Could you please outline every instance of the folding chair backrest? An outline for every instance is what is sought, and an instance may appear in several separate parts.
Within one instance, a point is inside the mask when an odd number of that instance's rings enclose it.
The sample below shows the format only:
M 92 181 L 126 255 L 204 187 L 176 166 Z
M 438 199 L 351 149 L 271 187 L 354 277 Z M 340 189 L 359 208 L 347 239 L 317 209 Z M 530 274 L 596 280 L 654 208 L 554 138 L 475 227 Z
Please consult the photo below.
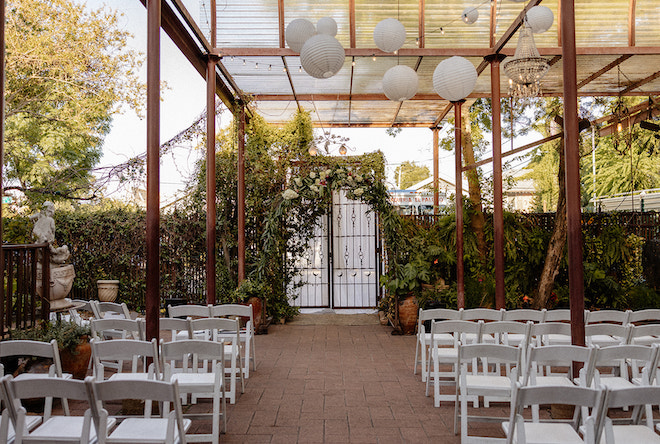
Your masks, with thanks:
M 632 323 L 653 322 L 660 322 L 660 309 L 645 309 L 647 310 L 632 311 L 629 315 L 628 322 Z
M 571 318 L 569 309 L 555 309 L 551 310 L 547 310 L 544 322 L 570 322 Z
M 0 358 L 13 356 L 24 357 L 37 357 L 51 359 L 53 360 L 53 365 L 50 370 L 54 376 L 62 377 L 62 370 L 60 356 L 57 341 L 53 339 L 49 342 L 45 342 L 29 340 L 16 340 L 0 341 Z M 4 376 L 4 367 L 0 362 L 0 376 Z
M 485 336 L 488 335 L 493 335 L 495 338 L 497 343 L 508 345 L 508 335 L 511 334 L 524 335 L 524 339 L 519 346 L 524 349 L 527 347 L 529 340 L 529 336 L 531 328 L 532 322 L 525 323 L 513 321 L 496 321 L 483 324 L 481 333 Z
M 208 334 L 208 339 L 217 340 L 220 334 L 222 333 L 223 337 L 227 337 L 227 334 L 235 333 L 235 338 L 232 337 L 232 341 L 237 341 L 234 343 L 238 344 L 239 338 L 240 326 L 238 320 L 226 318 L 202 318 L 198 319 L 190 319 L 191 330 L 196 331 L 206 330 Z
M 629 322 L 630 310 L 625 311 L 615 310 L 597 310 L 595 311 L 585 310 L 585 324 L 608 323 L 625 325 Z
M 199 363 L 202 361 L 210 361 L 214 372 L 217 364 L 222 366 L 221 374 L 224 374 L 224 344 L 219 342 L 200 340 L 182 340 L 184 341 L 161 342 L 160 346 L 163 368 L 165 369 L 166 363 L 174 361 L 181 362 L 184 372 L 199 372 Z M 168 376 L 166 371 L 166 377 Z
M 531 327 L 530 332 L 531 338 L 536 338 L 536 345 L 551 345 L 546 343 L 548 335 L 560 335 L 569 338 L 571 337 L 571 326 L 569 323 L 557 322 L 543 322 L 545 323 L 533 324 Z
M 472 320 L 497 321 L 502 321 L 503 317 L 504 310 L 497 310 L 485 308 L 476 308 L 470 309 L 462 310 L 461 320 L 465 320 L 468 321 Z
M 104 368 L 101 361 L 113 360 L 118 361 L 132 361 L 131 373 L 138 373 L 137 361 L 142 358 L 144 371 L 146 359 L 151 359 L 152 363 L 149 367 L 149 372 L 153 372 L 154 376 L 158 378 L 161 374 L 157 343 L 155 338 L 150 341 L 128 340 L 121 339 L 106 341 L 100 341 L 92 338 L 91 342 L 92 352 L 97 378 L 102 381 Z M 117 370 L 121 373 L 122 369 Z
M 572 345 L 548 345 L 546 346 L 534 346 L 530 347 L 527 357 L 524 385 L 528 385 L 531 376 L 535 374 L 537 368 L 541 366 L 563 367 L 567 369 L 565 376 L 572 380 L 573 378 L 572 366 L 574 362 L 583 364 L 585 382 L 590 385 L 595 356 L 595 348 Z
M 175 317 L 206 318 L 211 317 L 211 313 L 210 306 L 206 305 L 201 305 L 189 304 L 187 305 L 179 305 L 175 306 L 169 305 L 168 308 L 169 317 Z
M 116 318 L 131 319 L 131 316 L 126 304 L 124 303 L 107 302 L 93 301 L 89 301 L 94 314 L 95 318 L 99 319 L 112 318 Z
M 107 318 L 105 319 L 93 319 L 91 322 L 91 326 L 92 338 L 101 340 L 105 339 L 108 332 L 111 332 L 114 337 L 118 335 L 123 339 L 134 339 L 144 341 L 145 339 L 145 332 L 144 321 L 140 319 Z
M 90 301 L 74 299 L 70 302 L 75 305 L 71 308 L 69 310 L 70 319 L 77 324 L 82 326 L 89 325 L 89 319 L 94 317 L 94 312 Z
M 630 324 L 630 335 L 629 339 L 630 343 L 634 343 L 635 338 L 646 337 L 654 337 L 658 338 L 654 342 L 660 343 L 660 324 L 654 324 L 638 325 Z
M 178 333 L 184 332 L 188 333 L 186 339 L 190 339 L 193 337 L 193 333 L 190 327 L 190 323 L 188 319 L 174 318 L 159 318 L 159 330 L 164 331 L 169 331 L 172 341 L 176 341 Z
M 585 336 L 587 339 L 591 336 L 601 335 L 619 337 L 622 345 L 629 343 L 631 331 L 630 324 L 597 323 L 598 324 L 591 324 L 585 325 Z
M 628 365 L 632 369 L 634 377 L 638 370 L 643 367 L 647 369 L 647 375 L 639 375 L 648 379 L 645 383 L 647 384 L 654 379 L 658 360 L 658 346 L 653 347 L 638 345 L 629 345 L 622 345 L 599 348 L 596 348 L 594 364 L 596 370 L 600 367 L 606 367 L 616 369 L 621 369 L 621 373 L 620 377 L 627 378 L 627 374 Z
M 107 413 L 104 409 L 98 408 L 103 401 L 113 401 L 129 399 L 146 400 L 145 406 L 154 401 L 173 406 L 172 412 L 165 412 L 165 408 L 161 406 L 160 413 L 161 417 L 168 418 L 167 423 L 156 423 L 167 431 L 167 438 L 161 442 L 186 444 L 185 429 L 177 381 L 169 382 L 150 380 L 123 380 L 98 382 L 89 377 L 84 380 L 91 398 L 91 403 L 94 421 L 99 431 L 99 441 L 104 442 L 107 429 L 101 426 Z M 135 436 L 124 439 L 115 438 L 111 442 L 119 444 L 133 444 L 136 440 Z M 145 409 L 145 417 L 149 417 L 150 410 Z M 175 440 L 175 435 L 178 435 L 178 441 Z M 143 430 L 149 430 L 148 426 Z M 141 430 L 136 430 L 137 434 Z
M 8 408 L 19 406 L 21 401 L 29 399 L 50 397 L 72 399 L 80 401 L 88 401 L 88 395 L 83 381 L 74 379 L 52 378 L 33 378 L 21 380 L 16 380 L 10 376 L 2 380 L 6 387 L 6 394 L 13 399 L 15 403 L 9 403 Z M 47 421 L 52 414 L 49 403 L 46 402 L 43 421 Z
M 486 359 L 489 364 L 512 364 L 518 368 L 520 368 L 521 349 L 515 347 L 499 344 L 469 344 L 465 345 L 459 344 L 459 363 L 471 363 L 473 359 Z
M 540 323 L 545 321 L 546 309 L 539 310 L 527 309 L 517 309 L 513 310 L 508 310 L 504 311 L 503 316 L 503 321 L 522 321 L 524 322 L 531 321 L 535 323 Z
M 429 320 L 459 320 L 462 313 L 458 310 L 441 308 L 437 308 L 435 309 L 420 309 L 419 314 L 419 320 L 422 322 Z
M 461 341 L 465 334 L 469 334 L 476 335 L 476 342 L 480 342 L 481 338 L 481 329 L 483 325 L 483 321 L 474 322 L 476 321 L 451 320 L 446 320 L 442 321 L 432 321 L 431 328 L 432 342 L 430 343 L 434 346 L 435 335 L 442 333 L 446 333 L 453 334 L 456 342 Z
M 221 305 L 210 306 L 210 313 L 211 317 L 228 317 L 232 318 L 239 317 L 241 327 L 248 328 L 250 333 L 252 334 L 254 327 L 254 323 L 252 305 L 228 304 L 221 304 Z M 247 319 L 247 322 L 244 322 L 243 319 Z

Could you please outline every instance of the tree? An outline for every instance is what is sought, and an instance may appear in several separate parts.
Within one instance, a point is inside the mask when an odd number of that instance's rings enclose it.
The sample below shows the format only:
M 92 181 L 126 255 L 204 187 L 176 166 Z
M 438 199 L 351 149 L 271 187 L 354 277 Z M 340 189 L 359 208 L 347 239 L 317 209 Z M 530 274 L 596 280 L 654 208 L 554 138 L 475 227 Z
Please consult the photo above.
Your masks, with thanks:
M 396 168 L 394 173 L 396 182 L 399 189 L 405 189 L 431 176 L 428 166 L 421 166 L 409 161 L 405 161 Z
M 7 6 L 6 45 L 7 49 L 6 72 L 5 171 L 6 189 L 16 189 L 24 192 L 29 199 L 35 202 L 68 198 L 83 198 L 93 188 L 94 179 L 89 170 L 100 160 L 103 139 L 110 129 L 112 115 L 126 105 L 133 107 L 139 112 L 143 86 L 138 80 L 136 70 L 140 65 L 139 53 L 125 48 L 130 35 L 118 28 L 119 13 L 106 10 L 86 11 L 84 6 L 69 0 L 9 0 Z

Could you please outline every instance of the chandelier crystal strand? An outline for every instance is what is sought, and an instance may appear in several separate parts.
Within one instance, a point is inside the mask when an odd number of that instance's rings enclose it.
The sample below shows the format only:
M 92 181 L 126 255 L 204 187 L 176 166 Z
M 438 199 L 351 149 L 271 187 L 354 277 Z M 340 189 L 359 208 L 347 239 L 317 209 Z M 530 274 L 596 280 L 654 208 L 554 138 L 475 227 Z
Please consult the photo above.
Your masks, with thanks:
M 515 97 L 530 97 L 539 96 L 541 92 L 540 85 L 540 81 L 548 71 L 550 67 L 545 58 L 541 57 L 535 45 L 532 29 L 526 21 L 525 22 L 519 34 L 519 38 L 514 57 L 503 63 L 503 68 L 505 73 L 513 83 L 509 94 Z

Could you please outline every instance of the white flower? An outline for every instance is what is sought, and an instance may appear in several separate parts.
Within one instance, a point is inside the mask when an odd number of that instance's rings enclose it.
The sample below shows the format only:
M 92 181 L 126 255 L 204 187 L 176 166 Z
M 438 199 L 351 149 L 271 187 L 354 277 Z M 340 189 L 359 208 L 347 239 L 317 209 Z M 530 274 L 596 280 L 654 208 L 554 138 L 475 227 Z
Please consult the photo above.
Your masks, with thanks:
M 319 178 L 318 177 L 315 181 L 315 185 L 318 186 L 320 185 L 321 179 Z
M 358 174 L 356 174 L 355 177 L 355 181 L 357 182 L 361 182 L 363 179 L 362 175 Z
M 364 193 L 364 189 L 360 187 L 361 188 L 356 188 L 354 191 L 354 195 L 359 196 L 363 194 Z
M 319 187 L 315 185 L 312 185 L 308 188 L 313 191 L 317 193 L 319 192 Z
M 302 179 L 299 178 L 299 177 L 295 177 L 297 178 L 294 178 L 294 182 L 298 187 L 302 186 Z
M 328 176 L 327 175 L 325 171 L 321 171 L 319 174 L 319 178 L 323 180 L 324 179 Z
M 326 177 L 330 176 L 332 172 L 332 170 L 330 169 L 326 169 L 324 172 Z
M 296 198 L 299 196 L 297 192 L 291 189 L 286 189 L 283 193 L 283 198 L 286 200 L 291 200 Z
M 312 171 L 309 173 L 309 177 L 313 179 L 316 178 L 317 175 L 316 172 Z

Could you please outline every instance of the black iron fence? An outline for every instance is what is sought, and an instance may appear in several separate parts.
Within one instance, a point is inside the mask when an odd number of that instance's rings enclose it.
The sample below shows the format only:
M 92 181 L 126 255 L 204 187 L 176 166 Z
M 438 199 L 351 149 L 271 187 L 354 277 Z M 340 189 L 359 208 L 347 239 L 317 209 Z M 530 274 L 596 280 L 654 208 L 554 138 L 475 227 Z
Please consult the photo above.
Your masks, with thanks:
M 0 296 L 0 336 L 5 337 L 11 329 L 19 328 L 24 329 L 34 326 L 38 320 L 47 319 L 50 311 L 48 291 L 42 292 L 43 298 L 38 295 L 37 288 L 48 289 L 50 272 L 49 267 L 50 259 L 47 244 L 26 244 L 24 245 L 3 245 L 2 250 L 5 259 L 3 292 Z

